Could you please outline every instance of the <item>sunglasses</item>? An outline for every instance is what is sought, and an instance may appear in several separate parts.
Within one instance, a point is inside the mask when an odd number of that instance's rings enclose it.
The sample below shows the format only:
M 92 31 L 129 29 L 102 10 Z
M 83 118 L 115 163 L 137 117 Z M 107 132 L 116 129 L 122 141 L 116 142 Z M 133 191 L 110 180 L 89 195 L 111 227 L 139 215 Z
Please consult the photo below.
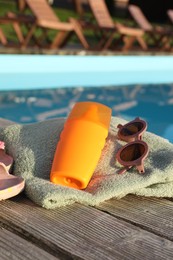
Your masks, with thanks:
M 117 173 L 121 174 L 125 172 L 131 168 L 132 167 L 136 166 L 136 167 L 140 174 L 145 172 L 144 167 L 144 161 L 148 155 L 149 151 L 149 150 L 148 146 L 146 142 L 142 141 L 142 136 L 144 132 L 145 132 L 147 128 L 147 124 L 146 121 L 142 120 L 138 117 L 128 123 L 124 125 L 118 125 L 117 128 L 119 128 L 118 133 L 117 135 L 119 139 L 127 142 L 128 143 L 119 150 L 118 151 L 116 155 L 116 159 L 120 164 L 124 166 L 124 168 Z

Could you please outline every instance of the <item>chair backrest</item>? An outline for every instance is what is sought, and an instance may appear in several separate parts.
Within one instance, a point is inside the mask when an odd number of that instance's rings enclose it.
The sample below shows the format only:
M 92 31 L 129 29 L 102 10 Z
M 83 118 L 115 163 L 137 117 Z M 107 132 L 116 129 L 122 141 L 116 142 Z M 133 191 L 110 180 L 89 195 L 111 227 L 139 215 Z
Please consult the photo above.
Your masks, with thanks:
M 48 22 L 52 22 L 57 23 L 59 20 L 57 16 L 49 5 L 47 1 L 45 0 L 25 0 L 25 3 L 26 1 L 28 7 L 29 7 L 36 18 L 38 23 L 43 25 Z
M 134 5 L 130 5 L 129 4 L 128 9 L 131 15 L 138 25 L 142 29 L 145 31 L 152 31 L 153 27 L 147 19 L 140 8 L 138 6 Z
M 115 24 L 109 12 L 104 0 L 88 0 L 89 5 L 94 16 L 100 28 L 104 28 L 113 29 L 115 28 Z
M 167 12 L 167 14 L 172 23 L 173 23 L 173 9 L 169 9 Z

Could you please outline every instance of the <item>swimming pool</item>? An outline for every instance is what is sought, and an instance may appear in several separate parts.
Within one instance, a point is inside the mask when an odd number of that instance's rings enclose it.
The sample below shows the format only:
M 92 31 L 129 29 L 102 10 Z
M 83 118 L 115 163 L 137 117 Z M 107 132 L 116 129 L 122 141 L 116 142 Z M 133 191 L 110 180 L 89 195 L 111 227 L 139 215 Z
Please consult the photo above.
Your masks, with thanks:
M 87 57 L 87 61 L 79 57 L 74 57 L 73 66 L 71 64 L 72 58 L 70 55 L 68 66 L 67 65 L 68 56 L 64 57 L 65 61 L 63 63 L 63 57 L 59 57 L 59 65 L 57 63 L 57 56 L 53 63 L 52 57 L 48 56 L 47 63 L 42 63 L 37 70 L 38 61 L 34 55 L 35 64 L 30 56 L 26 57 L 22 56 L 15 64 L 9 66 L 9 70 L 4 66 L 0 73 L 0 117 L 6 118 L 21 123 L 29 123 L 62 116 L 67 116 L 74 103 L 80 101 L 96 101 L 107 105 L 111 107 L 113 111 L 113 115 L 122 117 L 128 120 L 134 119 L 137 115 L 148 121 L 148 130 L 166 138 L 173 142 L 173 83 L 173 57 L 153 57 L 142 57 L 116 57 L 105 59 L 102 57 L 96 61 L 91 57 Z M 21 58 L 24 62 L 28 61 L 27 69 L 23 64 L 18 63 Z M 68 72 L 72 66 L 74 73 Z M 57 65 L 60 71 L 54 74 L 52 71 L 58 71 Z M 83 72 L 79 71 L 82 65 Z M 56 65 L 56 69 L 52 68 L 50 67 Z M 48 69 L 46 64 L 49 64 L 50 68 Z M 5 58 L 10 59 L 10 55 Z M 99 62 L 103 61 L 99 67 Z M 12 60 L 18 57 L 12 57 Z M 95 67 L 97 64 L 97 73 Z M 71 74 L 74 79 L 71 80 Z M 62 69 L 64 71 L 61 76 Z M 46 77 L 43 77 L 45 72 Z M 22 64 L 24 68 L 22 71 Z M 118 68 L 116 67 L 119 62 Z

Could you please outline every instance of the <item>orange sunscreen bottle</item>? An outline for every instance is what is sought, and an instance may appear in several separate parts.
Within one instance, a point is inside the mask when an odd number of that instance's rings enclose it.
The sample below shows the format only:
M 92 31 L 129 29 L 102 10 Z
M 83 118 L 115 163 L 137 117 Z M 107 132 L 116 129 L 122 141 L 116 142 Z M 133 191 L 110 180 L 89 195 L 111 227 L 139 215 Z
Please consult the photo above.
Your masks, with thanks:
M 108 134 L 111 116 L 111 109 L 108 107 L 102 104 L 94 102 L 80 102 L 75 104 L 65 123 L 64 128 L 61 134 L 59 142 L 58 142 L 54 156 L 50 177 L 50 181 L 56 184 L 59 184 L 78 189 L 82 189 L 86 188 L 93 174 L 98 162 L 103 148 L 105 144 L 105 140 Z

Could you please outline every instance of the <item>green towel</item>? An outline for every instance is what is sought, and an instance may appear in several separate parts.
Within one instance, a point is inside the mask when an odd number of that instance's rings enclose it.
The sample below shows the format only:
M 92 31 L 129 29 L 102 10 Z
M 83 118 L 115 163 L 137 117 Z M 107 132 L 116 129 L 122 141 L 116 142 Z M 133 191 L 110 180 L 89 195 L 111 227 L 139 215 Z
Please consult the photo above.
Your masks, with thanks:
M 67 205 L 77 202 L 93 206 L 98 204 L 113 197 L 120 198 L 128 194 L 134 194 L 146 196 L 173 197 L 173 144 L 162 138 L 149 132 L 145 132 L 143 139 L 148 144 L 150 151 L 145 163 L 145 173 L 141 174 L 134 168 L 119 176 L 118 171 L 122 166 L 115 161 L 115 155 L 119 148 L 126 144 L 126 143 L 117 139 L 117 125 L 126 123 L 126 121 L 117 117 L 113 117 L 111 123 L 108 137 L 100 159 L 95 171 L 88 186 L 85 190 L 78 190 L 59 185 L 55 185 L 49 181 L 49 176 L 55 150 L 65 120 L 61 118 L 46 121 L 28 125 L 21 125 L 17 124 L 1 127 L 0 132 L 0 140 L 5 140 L 7 152 L 14 158 L 15 162 L 13 172 L 16 176 L 21 176 L 25 179 L 26 183 L 25 191 L 27 196 L 36 203 L 44 207 L 49 209 Z

